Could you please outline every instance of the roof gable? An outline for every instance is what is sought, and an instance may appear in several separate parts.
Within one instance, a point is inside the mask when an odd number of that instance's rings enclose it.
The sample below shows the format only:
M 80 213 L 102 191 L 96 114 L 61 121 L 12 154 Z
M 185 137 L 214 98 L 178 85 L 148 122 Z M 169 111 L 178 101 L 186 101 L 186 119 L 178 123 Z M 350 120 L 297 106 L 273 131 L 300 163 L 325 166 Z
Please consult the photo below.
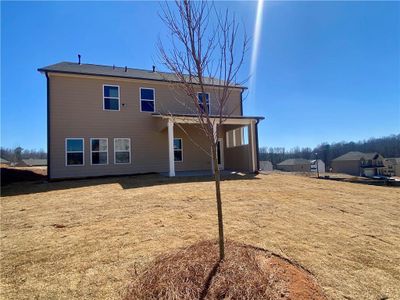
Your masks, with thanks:
M 354 160 L 359 160 L 363 158 L 365 154 L 365 153 L 360 152 L 356 151 L 352 151 L 338 157 L 332 160 L 334 161 L 338 161 L 345 160 L 349 161 Z
M 379 153 L 375 152 L 370 153 L 366 153 L 355 151 L 351 151 L 332 160 L 335 161 L 358 161 L 362 159 L 367 160 L 374 160 L 380 157 L 382 157 Z

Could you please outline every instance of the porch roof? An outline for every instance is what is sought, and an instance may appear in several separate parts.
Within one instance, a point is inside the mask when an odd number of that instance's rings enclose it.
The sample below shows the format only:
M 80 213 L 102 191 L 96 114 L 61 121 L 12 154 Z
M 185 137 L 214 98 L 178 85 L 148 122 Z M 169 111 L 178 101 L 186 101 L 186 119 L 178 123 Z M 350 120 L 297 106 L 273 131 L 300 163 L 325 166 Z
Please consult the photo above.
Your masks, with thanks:
M 264 119 L 264 117 L 258 116 L 222 116 L 223 124 L 232 125 L 248 125 L 255 121 L 255 122 L 259 123 L 258 122 Z M 176 123 L 198 123 L 198 116 L 191 114 L 171 114 L 153 113 L 152 116 L 156 118 L 168 119 L 172 119 Z M 217 115 L 210 115 L 211 121 L 217 121 L 221 117 Z

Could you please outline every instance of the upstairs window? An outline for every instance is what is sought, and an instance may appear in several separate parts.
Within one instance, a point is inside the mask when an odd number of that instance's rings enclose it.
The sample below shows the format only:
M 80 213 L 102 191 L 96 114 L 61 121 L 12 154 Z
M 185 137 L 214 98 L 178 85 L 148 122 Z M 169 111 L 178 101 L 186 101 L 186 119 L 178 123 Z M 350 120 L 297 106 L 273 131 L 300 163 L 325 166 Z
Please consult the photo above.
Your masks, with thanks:
M 130 138 L 115 138 L 114 141 L 114 163 L 117 164 L 130 164 L 131 160 L 131 142 Z
M 155 112 L 155 89 L 153 88 L 140 88 L 140 102 L 141 112 Z
M 177 162 L 182 162 L 183 160 L 183 148 L 182 139 L 180 138 L 174 138 L 174 161 Z
M 103 109 L 106 110 L 112 110 L 119 111 L 120 109 L 120 99 L 119 86 L 111 85 L 104 85 L 103 88 Z
M 83 166 L 84 164 L 84 139 L 82 138 L 67 138 L 65 142 L 66 152 L 66 165 L 69 166 Z
M 91 161 L 92 165 L 104 165 L 108 164 L 108 139 L 106 138 L 102 138 L 96 139 L 98 138 L 92 138 L 91 141 Z
M 209 97 L 209 93 L 199 93 L 201 92 L 197 93 L 198 97 L 198 103 L 203 112 L 206 112 L 204 105 L 204 97 L 205 97 L 207 108 L 208 114 L 210 114 L 210 110 Z

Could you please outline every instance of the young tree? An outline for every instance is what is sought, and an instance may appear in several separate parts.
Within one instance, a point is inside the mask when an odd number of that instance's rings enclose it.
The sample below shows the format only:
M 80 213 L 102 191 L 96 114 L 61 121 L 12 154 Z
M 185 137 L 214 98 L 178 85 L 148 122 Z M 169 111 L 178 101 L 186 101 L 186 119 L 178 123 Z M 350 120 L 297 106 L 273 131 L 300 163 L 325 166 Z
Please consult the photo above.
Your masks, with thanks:
M 162 62 L 176 77 L 181 88 L 190 98 L 200 128 L 209 141 L 210 147 L 209 155 L 212 161 L 215 185 L 218 219 L 219 245 L 219 252 L 220 260 L 224 259 L 224 235 L 220 178 L 217 154 L 218 139 L 217 126 L 221 126 L 232 112 L 228 112 L 227 105 L 232 89 L 237 83 L 238 72 L 243 63 L 244 57 L 247 50 L 248 40 L 245 34 L 239 42 L 238 35 L 239 27 L 235 17 L 230 15 L 227 9 L 224 13 L 218 12 L 214 6 L 206 1 L 194 1 L 184 0 L 175 2 L 176 10 L 172 10 L 167 1 L 162 8 L 161 18 L 169 30 L 171 37 L 168 48 L 160 40 L 159 49 Z M 218 86 L 216 100 L 218 113 L 211 115 L 207 104 L 206 93 L 209 84 Z M 201 92 L 201 101 L 199 101 L 197 91 Z

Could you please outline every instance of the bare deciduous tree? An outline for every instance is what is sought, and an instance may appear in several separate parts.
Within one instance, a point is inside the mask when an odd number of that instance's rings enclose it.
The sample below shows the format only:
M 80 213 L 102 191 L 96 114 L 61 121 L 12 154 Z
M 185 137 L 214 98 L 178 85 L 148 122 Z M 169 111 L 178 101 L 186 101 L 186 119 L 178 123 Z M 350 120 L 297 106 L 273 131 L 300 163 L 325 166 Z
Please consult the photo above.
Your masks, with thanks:
M 171 9 L 167 1 L 162 8 L 161 18 L 169 30 L 171 35 L 168 46 L 160 40 L 159 45 L 159 50 L 162 63 L 173 73 L 175 78 L 174 86 L 178 85 L 189 96 L 199 126 L 209 142 L 211 149 L 208 153 L 212 161 L 215 185 L 218 219 L 220 260 L 224 259 L 224 235 L 220 178 L 217 155 L 218 139 L 217 126 L 221 126 L 232 113 L 227 105 L 233 88 L 242 82 L 238 82 L 238 73 L 242 65 L 248 46 L 248 40 L 245 34 L 239 38 L 239 25 L 235 18 L 227 10 L 223 13 L 217 11 L 214 5 L 204 1 L 194 1 L 184 0 L 175 2 L 175 9 Z M 211 114 L 206 97 L 206 93 L 210 86 L 217 86 L 216 99 L 213 108 L 216 113 Z M 200 101 L 197 92 L 201 92 Z

